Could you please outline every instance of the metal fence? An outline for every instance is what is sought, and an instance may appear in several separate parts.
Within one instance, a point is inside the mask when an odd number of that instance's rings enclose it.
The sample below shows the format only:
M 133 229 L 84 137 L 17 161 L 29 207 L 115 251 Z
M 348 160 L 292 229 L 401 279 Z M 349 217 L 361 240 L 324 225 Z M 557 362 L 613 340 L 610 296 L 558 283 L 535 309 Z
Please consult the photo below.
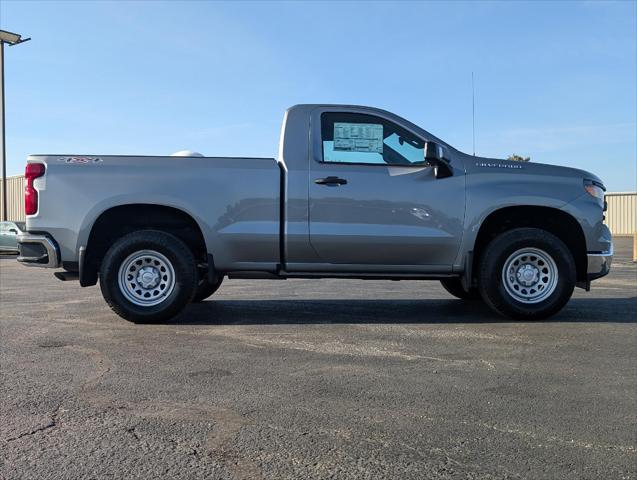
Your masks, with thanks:
M 608 204 L 608 208 L 606 214 L 606 222 L 611 231 L 614 235 L 633 235 L 637 230 L 637 192 L 626 192 L 624 193 L 608 193 L 605 198 Z
M 606 222 L 614 235 L 633 235 L 637 230 L 637 192 L 627 192 L 625 193 L 607 193 L 606 198 L 608 205 L 608 209 L 606 213 Z M 23 194 L 24 190 L 24 175 L 17 175 L 19 176 L 7 177 L 8 195 L 8 214 L 9 220 L 20 221 L 24 221 L 25 218 Z M 0 212 L 1 210 L 2 195 L 0 195 Z
M 17 221 L 25 221 L 24 200 L 24 175 L 19 175 L 17 176 L 7 177 L 7 210 L 8 220 Z M 3 212 L 3 207 L 2 182 L 0 182 L 0 212 Z

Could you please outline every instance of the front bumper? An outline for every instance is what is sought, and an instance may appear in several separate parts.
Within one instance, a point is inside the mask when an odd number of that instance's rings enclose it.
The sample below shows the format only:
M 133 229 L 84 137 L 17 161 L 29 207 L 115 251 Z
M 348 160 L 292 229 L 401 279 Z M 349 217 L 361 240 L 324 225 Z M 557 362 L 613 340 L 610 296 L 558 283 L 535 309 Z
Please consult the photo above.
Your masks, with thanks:
M 55 240 L 48 236 L 43 234 L 21 233 L 17 238 L 19 253 L 17 261 L 27 266 L 34 266 L 48 268 L 58 268 L 60 265 L 60 257 L 59 248 Z
M 587 258 L 588 262 L 587 267 L 587 277 L 588 281 L 595 280 L 608 274 L 612 263 L 613 255 L 613 246 L 611 242 L 609 251 L 597 253 L 588 253 Z

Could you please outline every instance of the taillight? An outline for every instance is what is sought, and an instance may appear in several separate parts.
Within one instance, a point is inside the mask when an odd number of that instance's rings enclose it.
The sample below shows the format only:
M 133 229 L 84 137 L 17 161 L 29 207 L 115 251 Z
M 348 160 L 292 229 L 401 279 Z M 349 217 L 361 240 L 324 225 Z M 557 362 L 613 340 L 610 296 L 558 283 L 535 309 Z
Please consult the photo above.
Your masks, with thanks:
M 33 215 L 37 213 L 38 209 L 38 193 L 34 186 L 34 181 L 35 179 L 43 176 L 45 172 L 45 165 L 41 163 L 27 163 L 25 171 L 25 211 L 26 215 Z

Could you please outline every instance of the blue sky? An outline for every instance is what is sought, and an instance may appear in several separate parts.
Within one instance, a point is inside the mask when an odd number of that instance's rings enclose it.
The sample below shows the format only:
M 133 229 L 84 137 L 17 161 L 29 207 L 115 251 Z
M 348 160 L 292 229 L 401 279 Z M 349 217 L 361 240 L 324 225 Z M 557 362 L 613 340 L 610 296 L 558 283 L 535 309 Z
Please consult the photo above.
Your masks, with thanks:
M 477 155 L 504 157 L 513 152 L 531 156 L 534 161 L 584 168 L 600 175 L 611 191 L 637 190 L 637 2 L 369 2 L 151 2 L 20 2 L 0 1 L 0 28 L 33 37 L 31 42 L 5 50 L 8 174 L 22 173 L 27 153 L 166 154 L 188 148 L 209 155 L 275 156 L 284 108 L 297 103 L 354 103 L 381 107 L 402 115 L 465 152 L 471 152 L 471 72 L 475 71 Z

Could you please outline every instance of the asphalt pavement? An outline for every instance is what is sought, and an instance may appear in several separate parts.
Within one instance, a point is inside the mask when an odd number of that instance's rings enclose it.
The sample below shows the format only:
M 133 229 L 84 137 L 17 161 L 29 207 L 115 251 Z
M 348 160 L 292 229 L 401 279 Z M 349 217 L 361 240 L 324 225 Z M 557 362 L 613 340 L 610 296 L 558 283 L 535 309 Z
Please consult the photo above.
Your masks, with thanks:
M 579 289 L 561 314 L 542 322 L 514 322 L 500 318 L 479 302 L 463 302 L 448 295 L 437 282 L 411 281 L 305 280 L 269 281 L 227 280 L 210 300 L 190 307 L 173 322 L 160 325 L 134 325 L 114 315 L 105 304 L 97 287 L 83 289 L 75 282 L 60 282 L 47 270 L 20 266 L 11 255 L 0 257 L 0 371 L 1 375 L 0 470 L 1 479 L 140 479 L 163 478 L 264 479 L 633 479 L 637 477 L 637 265 L 631 261 L 630 239 L 618 237 L 612 274 L 594 283 L 591 293 Z

